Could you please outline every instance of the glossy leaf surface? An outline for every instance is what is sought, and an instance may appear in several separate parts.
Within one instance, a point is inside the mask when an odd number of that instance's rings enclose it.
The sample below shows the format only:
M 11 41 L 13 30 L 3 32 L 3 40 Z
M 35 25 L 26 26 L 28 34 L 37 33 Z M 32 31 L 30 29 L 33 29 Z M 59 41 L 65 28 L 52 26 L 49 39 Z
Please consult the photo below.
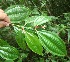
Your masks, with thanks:
M 26 32 L 25 35 L 25 39 L 28 46 L 32 51 L 40 55 L 42 55 L 42 51 L 43 51 L 41 44 L 37 36 L 32 33 Z
M 67 55 L 66 49 L 65 45 L 63 41 L 59 36 L 52 32 L 51 34 L 51 32 L 41 31 L 36 32 L 38 33 L 38 36 L 40 40 L 42 45 L 47 51 L 52 53 L 52 54 L 60 56 L 64 56 Z
M 8 60 L 14 60 L 18 58 L 18 54 L 19 54 L 16 48 L 15 48 L 11 46 L 0 46 L 0 56 L 5 59 Z

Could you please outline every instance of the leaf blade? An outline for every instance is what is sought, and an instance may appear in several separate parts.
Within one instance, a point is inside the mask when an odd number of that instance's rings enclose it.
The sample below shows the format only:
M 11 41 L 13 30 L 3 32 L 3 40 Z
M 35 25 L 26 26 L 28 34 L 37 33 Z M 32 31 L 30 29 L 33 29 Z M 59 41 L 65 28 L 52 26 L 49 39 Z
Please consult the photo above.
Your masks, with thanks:
M 42 52 L 43 50 L 39 40 L 37 36 L 32 33 L 26 32 L 25 37 L 26 42 L 30 49 L 34 52 L 40 55 L 42 55 Z
M 34 26 L 41 25 L 47 22 L 49 22 L 53 20 L 53 19 L 57 19 L 53 16 L 44 16 L 40 15 L 42 16 L 33 16 L 25 19 L 25 23 L 27 24 L 28 23 L 32 23 L 33 25 Z
M 50 52 L 55 55 L 62 56 L 63 56 L 67 55 L 66 48 L 63 41 L 56 35 L 51 33 L 51 32 L 42 31 L 44 32 L 40 31 L 36 33 L 38 33 L 38 36 L 40 40 L 43 47 Z
M 16 48 L 15 48 L 11 46 L 6 45 L 8 46 L 0 46 L 0 56 L 5 59 L 8 60 L 14 60 L 18 58 L 18 54 L 19 54 Z
M 16 39 L 17 44 L 19 45 L 21 49 L 25 50 L 26 46 L 25 40 L 24 39 L 25 37 L 21 30 L 18 30 L 16 33 L 15 37 Z

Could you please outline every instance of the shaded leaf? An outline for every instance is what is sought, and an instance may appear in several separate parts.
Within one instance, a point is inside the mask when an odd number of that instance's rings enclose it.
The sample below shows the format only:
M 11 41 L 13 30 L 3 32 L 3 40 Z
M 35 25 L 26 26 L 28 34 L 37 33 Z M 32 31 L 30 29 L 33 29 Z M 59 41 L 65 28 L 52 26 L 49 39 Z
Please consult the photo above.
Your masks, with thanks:
M 16 62 L 22 62 L 22 58 L 21 58 Z
M 19 32 L 19 29 L 16 33 L 15 37 L 16 39 L 17 44 L 19 45 L 21 49 L 25 49 L 26 48 L 26 44 L 24 38 L 25 37 L 21 30 Z
M 0 46 L 10 45 L 7 43 L 8 42 L 1 39 L 0 40 Z
M 5 62 L 15 62 L 12 60 L 5 60 Z
M 28 53 L 21 53 L 21 57 L 24 59 L 28 57 Z

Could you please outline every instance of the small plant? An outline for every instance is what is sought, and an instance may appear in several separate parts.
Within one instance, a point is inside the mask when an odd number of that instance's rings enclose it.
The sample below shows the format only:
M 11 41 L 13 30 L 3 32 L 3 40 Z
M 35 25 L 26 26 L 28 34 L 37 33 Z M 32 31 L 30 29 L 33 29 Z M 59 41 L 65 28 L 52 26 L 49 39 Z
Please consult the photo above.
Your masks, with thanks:
M 22 51 L 28 49 L 25 47 L 29 46 L 27 47 L 30 48 L 33 52 L 38 54 L 42 56 L 43 56 L 44 53 L 43 52 L 44 48 L 46 52 L 49 53 L 49 52 L 53 54 L 53 55 L 62 56 L 66 56 L 67 54 L 66 47 L 64 42 L 59 36 L 56 32 L 54 32 L 49 29 L 48 28 L 49 23 L 51 23 L 57 19 L 57 17 L 53 16 L 40 15 L 40 14 L 32 16 L 32 11 L 28 8 L 22 5 L 13 5 L 11 6 L 5 10 L 5 13 L 7 13 L 11 21 L 11 25 L 14 29 L 14 34 L 15 32 L 14 37 L 15 39 L 17 44 L 19 45 L 19 48 L 21 48 Z M 12 46 L 7 43 L 7 42 L 2 39 L 0 39 L 0 56 L 5 59 L 8 60 L 14 60 L 20 57 L 19 49 Z M 22 57 L 21 58 L 22 60 Z

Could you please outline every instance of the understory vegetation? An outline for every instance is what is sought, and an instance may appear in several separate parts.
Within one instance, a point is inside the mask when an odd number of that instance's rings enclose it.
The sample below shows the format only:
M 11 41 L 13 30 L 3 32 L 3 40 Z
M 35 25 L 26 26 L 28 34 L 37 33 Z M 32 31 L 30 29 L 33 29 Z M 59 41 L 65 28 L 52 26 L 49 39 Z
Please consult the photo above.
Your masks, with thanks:
M 0 0 L 0 8 L 4 10 L 5 12 L 9 17 L 11 21 L 11 24 L 7 27 L 0 28 L 0 62 L 70 62 L 70 1 L 68 0 Z

